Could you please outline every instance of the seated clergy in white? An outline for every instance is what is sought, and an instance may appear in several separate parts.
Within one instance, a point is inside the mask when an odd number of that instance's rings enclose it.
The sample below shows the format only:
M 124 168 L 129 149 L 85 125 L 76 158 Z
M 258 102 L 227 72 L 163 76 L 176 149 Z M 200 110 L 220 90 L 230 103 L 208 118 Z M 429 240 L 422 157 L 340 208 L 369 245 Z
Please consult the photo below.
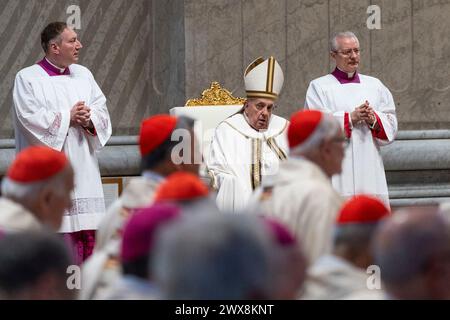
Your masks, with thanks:
M 288 124 L 287 120 L 272 114 L 275 107 L 275 102 L 282 88 L 284 80 L 283 73 L 275 58 L 271 57 L 267 59 L 258 58 L 246 68 L 244 78 L 247 95 L 247 99 L 242 109 L 237 113 L 221 122 L 217 128 L 212 142 L 209 156 L 207 160 L 207 165 L 218 189 L 217 204 L 220 210 L 236 212 L 245 208 L 253 191 L 263 183 L 264 179 L 275 174 L 278 170 L 280 160 L 286 159 L 287 147 L 285 132 Z
M 342 204 L 342 199 L 332 186 L 331 181 L 331 176 L 340 173 L 345 146 L 345 139 L 344 134 L 337 120 L 330 115 L 314 110 L 296 112 L 291 118 L 287 134 L 289 145 L 289 159 L 282 162 L 270 188 L 265 188 L 264 192 L 258 196 L 261 188 L 256 191 L 252 197 L 251 202 L 259 201 L 259 207 L 255 212 L 275 217 L 289 227 L 303 245 L 304 251 L 309 263 L 313 263 L 319 256 L 331 252 L 332 242 L 332 230 L 336 216 Z
M 332 253 L 320 257 L 314 265 L 309 269 L 302 299 L 326 300 L 335 299 L 367 300 L 384 299 L 384 294 L 381 289 L 368 288 L 371 273 L 367 273 L 368 267 L 374 264 L 371 248 L 372 239 L 379 222 L 390 215 L 389 209 L 378 199 L 364 195 L 358 195 L 348 200 L 341 209 L 337 218 L 334 231 L 334 240 Z
M 57 232 L 61 225 L 65 210 L 69 210 L 72 204 L 71 195 L 74 188 L 74 173 L 71 165 L 65 154 L 45 146 L 30 146 L 19 152 L 9 168 L 5 177 L 2 182 L 2 196 L 0 200 L 0 229 L 7 233 L 12 232 L 39 230 L 44 228 Z

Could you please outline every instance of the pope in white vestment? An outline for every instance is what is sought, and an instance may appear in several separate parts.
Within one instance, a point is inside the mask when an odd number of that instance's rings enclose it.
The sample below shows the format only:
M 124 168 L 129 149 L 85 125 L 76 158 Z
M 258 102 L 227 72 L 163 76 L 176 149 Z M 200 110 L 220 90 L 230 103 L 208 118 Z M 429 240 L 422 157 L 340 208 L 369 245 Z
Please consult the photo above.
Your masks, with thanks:
M 286 133 L 288 122 L 283 118 L 273 115 L 274 103 L 282 87 L 283 81 L 283 72 L 274 57 L 268 59 L 257 58 L 246 70 L 245 77 L 246 92 L 248 98 L 241 111 L 223 121 L 217 128 L 211 144 L 210 153 L 207 163 L 208 169 L 213 177 L 218 190 L 217 199 L 217 204 L 220 210 L 232 212 L 241 211 L 246 207 L 253 191 L 263 184 L 278 172 L 280 161 L 286 159 L 287 150 Z
M 373 195 L 379 198 L 389 205 L 388 191 L 383 162 L 380 153 L 380 147 L 393 142 L 397 133 L 397 121 L 394 101 L 391 93 L 381 81 L 376 78 L 358 73 L 357 69 L 359 64 L 359 41 L 353 33 L 348 32 L 338 34 L 334 39 L 335 46 L 332 50 L 331 55 L 336 61 L 336 69 L 330 74 L 311 81 L 306 96 L 305 109 L 317 109 L 334 115 L 340 122 L 350 140 L 350 144 L 344 159 L 342 174 L 333 177 L 333 186 L 345 197 L 363 193 Z

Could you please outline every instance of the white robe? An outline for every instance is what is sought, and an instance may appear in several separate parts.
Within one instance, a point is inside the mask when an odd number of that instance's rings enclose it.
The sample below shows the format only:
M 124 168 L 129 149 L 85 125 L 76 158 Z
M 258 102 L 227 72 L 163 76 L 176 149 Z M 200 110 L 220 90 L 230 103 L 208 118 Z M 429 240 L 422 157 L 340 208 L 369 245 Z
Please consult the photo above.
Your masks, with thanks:
M 0 197 L 0 230 L 7 233 L 10 232 L 35 231 L 42 230 L 44 226 L 35 216 L 34 214 L 30 212 L 24 207 L 20 204 L 9 199 L 4 197 Z
M 299 299 L 312 300 L 379 300 L 384 299 L 384 291 L 380 289 L 369 289 L 367 285 L 369 279 L 372 274 L 358 268 L 347 261 L 335 255 L 327 255 L 320 258 L 314 265 L 309 268 L 304 286 L 304 290 Z
M 208 170 L 213 176 L 218 189 L 217 204 L 221 211 L 234 212 L 242 210 L 246 207 L 253 190 L 275 175 L 278 171 L 280 159 L 286 158 L 288 148 L 286 136 L 288 121 L 272 114 L 267 130 L 259 132 L 252 128 L 247 122 L 242 113 L 237 113 L 220 123 L 215 132 L 211 145 L 209 157 L 207 161 Z
M 18 152 L 30 145 L 44 144 L 56 150 L 64 152 L 70 160 L 75 172 L 75 188 L 73 196 L 73 205 L 70 211 L 65 213 L 60 231 L 66 233 L 97 229 L 98 223 L 105 212 L 104 198 L 101 179 L 96 154 L 106 143 L 111 135 L 111 124 L 106 105 L 106 99 L 90 71 L 81 65 L 71 64 L 70 69 L 71 75 L 51 76 L 40 66 L 36 65 L 23 69 L 17 74 L 13 91 L 16 150 Z M 79 101 L 84 101 L 87 106 L 91 108 L 91 119 L 97 133 L 95 136 L 87 133 L 79 126 L 70 126 L 70 110 Z
M 109 207 L 105 216 L 101 221 L 97 233 L 96 243 L 93 254 L 86 260 L 82 267 L 82 288 L 80 292 L 80 299 L 84 300 L 91 299 L 102 299 L 106 297 L 110 294 L 114 284 L 121 274 L 121 268 L 119 259 L 122 239 L 121 237 L 123 229 L 131 214 L 133 209 L 147 207 L 153 203 L 154 193 L 162 180 L 154 176 L 154 178 L 138 177 L 132 179 L 125 188 L 119 198 Z
M 275 178 L 271 195 L 269 198 L 260 199 L 260 207 L 251 211 L 277 218 L 287 226 L 300 241 L 309 263 L 314 263 L 316 259 L 322 255 L 330 253 L 332 248 L 332 232 L 337 215 L 342 203 L 342 198 L 333 188 L 330 180 L 320 168 L 312 162 L 302 158 L 291 158 L 281 163 L 279 173 Z
M 307 91 L 305 105 L 305 109 L 317 109 L 334 115 L 344 127 L 344 112 L 351 112 L 367 100 L 380 119 L 388 140 L 383 140 L 373 137 L 370 130 L 366 124 L 353 124 L 350 143 L 346 151 L 341 174 L 333 177 L 333 185 L 343 196 L 348 197 L 361 193 L 370 194 L 379 198 L 389 206 L 389 197 L 383 162 L 380 153 L 380 147 L 393 142 L 397 133 L 397 121 L 393 97 L 389 90 L 376 78 L 360 74 L 360 83 L 341 84 L 333 75 L 329 74 L 312 81 Z

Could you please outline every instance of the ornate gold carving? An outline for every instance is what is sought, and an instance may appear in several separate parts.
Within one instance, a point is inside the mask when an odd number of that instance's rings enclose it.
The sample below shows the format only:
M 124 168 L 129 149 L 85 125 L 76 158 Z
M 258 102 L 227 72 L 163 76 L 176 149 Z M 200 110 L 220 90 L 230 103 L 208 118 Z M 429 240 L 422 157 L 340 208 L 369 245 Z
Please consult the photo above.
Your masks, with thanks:
M 186 102 L 186 106 L 190 107 L 195 106 L 201 106 L 222 105 L 241 105 L 245 103 L 246 98 L 237 98 L 232 95 L 231 92 L 221 87 L 218 82 L 212 82 L 210 88 L 203 91 L 201 99 L 190 99 Z

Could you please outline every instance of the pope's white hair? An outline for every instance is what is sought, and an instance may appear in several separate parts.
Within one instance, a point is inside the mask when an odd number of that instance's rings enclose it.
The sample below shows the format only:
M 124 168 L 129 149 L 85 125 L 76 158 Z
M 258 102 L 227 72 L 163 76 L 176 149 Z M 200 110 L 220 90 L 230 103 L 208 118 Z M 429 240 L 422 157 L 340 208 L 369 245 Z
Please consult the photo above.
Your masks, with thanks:
M 326 113 L 322 113 L 322 117 L 317 127 L 313 133 L 301 144 L 290 149 L 290 156 L 302 156 L 311 152 L 318 148 L 325 140 L 333 137 L 338 133 L 341 128 L 339 122 L 330 114 Z
M 354 38 L 358 43 L 359 45 L 359 41 L 357 37 L 353 32 L 349 31 L 344 31 L 346 32 L 339 32 L 334 35 L 330 40 L 330 50 L 333 52 L 335 52 L 339 50 L 339 47 L 337 41 L 338 38 Z

